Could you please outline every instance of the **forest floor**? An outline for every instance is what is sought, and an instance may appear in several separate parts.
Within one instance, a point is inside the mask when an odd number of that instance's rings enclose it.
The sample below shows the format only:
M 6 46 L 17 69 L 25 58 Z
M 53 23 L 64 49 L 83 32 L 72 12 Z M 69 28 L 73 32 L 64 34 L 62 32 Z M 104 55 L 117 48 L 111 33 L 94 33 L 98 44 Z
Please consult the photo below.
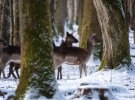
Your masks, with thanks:
M 110 70 L 110 69 L 99 71 L 97 71 L 98 68 L 100 64 L 100 61 L 98 60 L 93 60 L 93 57 L 91 56 L 88 63 L 87 64 L 88 71 L 87 72 L 88 76 L 87 77 L 83 76 L 84 77 L 80 79 L 79 76 L 79 70 L 78 66 L 74 66 L 63 64 L 62 66 L 63 70 L 62 71 L 63 75 L 63 79 L 59 80 L 57 80 L 59 91 L 63 96 L 65 99 L 66 100 L 89 100 L 86 96 L 78 97 L 80 98 L 75 98 L 73 99 L 74 96 L 77 95 L 77 91 L 76 91 L 80 86 L 81 83 L 87 83 L 89 88 L 96 87 L 104 88 L 108 88 L 112 95 L 107 97 L 110 99 L 108 100 L 135 100 L 135 46 L 133 43 L 133 32 L 130 32 L 129 38 L 130 44 L 130 52 L 132 61 L 132 65 L 129 66 L 129 67 L 125 65 L 126 66 L 120 66 L 116 69 Z M 10 79 L 0 79 L 0 91 L 8 92 L 8 94 L 3 97 L 4 96 L 0 96 L 0 100 L 6 100 L 6 97 L 9 95 L 14 94 L 19 82 L 19 80 L 12 77 L 8 78 Z M 92 94 L 92 100 L 100 100 L 97 95 Z M 60 97 L 55 96 L 53 100 L 64 100 Z M 8 65 L 6 68 L 6 74 L 8 71 Z M 110 94 L 105 94 L 108 95 Z M 40 100 L 42 100 L 41 98 Z

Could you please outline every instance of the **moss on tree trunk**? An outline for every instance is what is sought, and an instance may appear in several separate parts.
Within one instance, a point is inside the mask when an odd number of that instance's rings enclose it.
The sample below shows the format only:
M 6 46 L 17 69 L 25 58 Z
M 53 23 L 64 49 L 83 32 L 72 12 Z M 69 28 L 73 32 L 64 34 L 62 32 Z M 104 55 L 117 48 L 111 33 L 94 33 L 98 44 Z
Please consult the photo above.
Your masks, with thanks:
M 126 24 L 125 21 L 124 17 L 120 8 L 120 3 L 116 0 L 110 1 L 112 0 L 94 0 L 94 5 L 95 5 L 98 17 L 103 35 L 103 54 L 102 61 L 101 65 L 99 69 L 103 69 L 106 65 L 107 66 L 110 68 L 114 68 L 119 65 L 122 64 L 130 64 L 129 46 L 128 35 L 128 29 Z
M 37 0 L 39 1 L 31 0 L 23 0 L 22 2 L 23 12 L 22 16 L 23 15 L 25 19 L 25 25 L 23 31 L 24 29 L 22 36 L 23 36 L 22 59 L 22 67 L 21 76 L 18 88 L 16 92 L 17 96 L 16 96 L 15 100 L 23 100 L 24 97 L 27 90 L 34 89 L 33 93 L 34 92 L 38 92 L 38 94 L 34 96 L 37 97 L 41 95 L 46 97 L 48 98 L 52 98 L 52 97 L 55 93 L 57 87 L 54 73 L 53 61 L 52 56 L 52 33 L 50 19 L 49 6 L 48 8 L 49 2 L 49 0 Z
M 82 22 L 79 28 L 81 29 L 79 29 L 80 37 L 80 47 L 86 48 L 87 46 L 87 42 L 86 40 L 89 35 L 96 33 L 96 36 L 100 39 L 100 43 L 101 41 L 102 40 L 101 37 L 101 32 L 98 20 L 97 21 L 97 16 L 95 6 L 94 8 L 93 1 L 91 0 L 85 0 L 84 2 L 83 17 Z

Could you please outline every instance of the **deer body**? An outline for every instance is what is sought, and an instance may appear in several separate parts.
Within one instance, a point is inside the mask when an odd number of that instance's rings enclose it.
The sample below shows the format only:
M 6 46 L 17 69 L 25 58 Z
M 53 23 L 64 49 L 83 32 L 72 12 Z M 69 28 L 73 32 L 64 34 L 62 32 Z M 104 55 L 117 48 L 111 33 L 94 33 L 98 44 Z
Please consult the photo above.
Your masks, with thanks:
M 77 47 L 66 47 L 60 48 L 62 47 L 57 47 L 54 51 L 53 57 L 54 59 L 55 70 L 56 69 L 62 64 L 65 63 L 71 65 L 79 65 L 80 77 L 81 79 L 82 75 L 82 69 L 84 70 L 85 74 L 86 77 L 87 75 L 86 68 L 86 64 L 91 54 L 93 49 L 94 37 L 92 36 L 88 39 L 87 44 L 87 48 L 85 49 Z
M 1 71 L 3 73 L 3 77 L 5 78 L 5 74 L 4 70 L 6 65 L 10 64 L 10 62 L 19 63 L 20 63 L 20 58 L 21 60 L 20 53 L 20 47 L 18 46 L 4 46 L 2 49 L 2 53 L 0 59 L 0 77 L 1 75 Z
M 55 46 L 55 44 L 54 44 L 54 49 L 53 50 L 55 52 L 61 51 L 59 53 L 62 53 L 63 52 L 63 49 L 62 49 L 63 47 L 72 47 L 72 45 L 73 43 L 78 43 L 79 41 L 73 36 L 73 33 L 72 34 L 69 34 L 68 32 L 66 33 L 66 38 L 65 41 L 62 41 L 62 43 L 61 43 L 60 47 L 61 49 L 59 49 L 60 48 Z M 55 64 L 56 64 L 60 66 L 58 67 L 58 72 L 57 72 L 57 79 L 62 79 L 62 66 L 59 65 L 59 62 L 61 62 L 63 59 L 61 56 L 59 56 L 59 54 L 56 57 L 54 52 L 54 56 L 55 56 L 55 61 L 54 62 L 55 62 Z M 62 50 L 62 51 L 61 50 Z M 58 56 L 59 56 L 59 57 Z M 58 58 L 57 58 L 58 57 Z

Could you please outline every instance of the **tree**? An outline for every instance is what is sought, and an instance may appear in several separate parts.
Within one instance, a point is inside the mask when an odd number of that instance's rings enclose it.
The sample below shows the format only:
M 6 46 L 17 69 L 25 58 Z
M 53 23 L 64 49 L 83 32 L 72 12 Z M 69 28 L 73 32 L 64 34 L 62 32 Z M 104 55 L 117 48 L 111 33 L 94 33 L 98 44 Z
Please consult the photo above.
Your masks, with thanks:
M 4 2 L 3 6 L 4 5 L 3 7 L 2 18 L 1 33 L 1 38 L 5 40 L 9 45 L 10 41 L 9 43 L 10 32 L 10 20 L 11 22 L 10 18 L 11 20 L 10 15 L 10 9 L 9 9 L 11 5 L 9 4 L 11 4 L 10 1 L 11 0 L 4 0 L 3 4 Z
M 20 20 L 21 25 L 20 26 L 21 38 L 22 43 L 21 47 L 22 53 L 21 67 L 22 65 L 21 74 L 19 85 L 16 92 L 17 96 L 16 96 L 15 100 L 23 100 L 23 99 L 25 96 L 26 91 L 30 91 L 28 93 L 32 94 L 33 92 L 33 97 L 31 94 L 31 99 L 37 99 L 40 95 L 44 96 L 48 98 L 52 98 L 55 93 L 57 89 L 55 77 L 54 73 L 54 69 L 52 55 L 52 34 L 50 17 L 49 8 L 49 0 L 22 0 L 19 5 L 21 9 Z
M 13 22 L 13 26 L 14 30 L 13 28 L 12 41 L 13 45 L 20 45 L 20 39 L 19 26 L 19 0 L 13 0 L 13 5 L 14 3 L 13 8 L 13 16 L 14 16 L 12 20 L 15 22 Z
M 97 17 L 96 10 L 93 4 L 93 1 L 91 0 L 85 0 L 84 3 L 83 7 L 83 11 L 82 15 L 83 13 L 82 17 L 83 15 L 82 19 L 80 18 L 78 18 L 82 21 L 80 22 L 79 23 L 79 28 L 80 42 L 80 47 L 86 48 L 87 47 L 87 43 L 86 38 L 90 35 L 96 33 L 97 40 L 98 40 L 100 41 L 97 41 L 101 43 L 100 45 L 102 46 L 102 35 L 101 31 Z
M 3 13 L 4 4 L 4 0 L 1 0 L 0 3 L 0 39 L 2 36 L 2 32 L 1 34 L 2 29 L 2 25 Z
M 125 0 L 125 5 L 124 9 L 125 7 L 126 19 L 129 26 L 130 27 L 134 30 L 135 30 L 135 1 L 133 0 Z M 135 32 L 134 34 L 134 44 L 135 42 Z
M 55 14 L 54 16 L 55 12 L 55 8 L 56 4 L 55 0 L 50 0 L 50 6 L 51 20 L 51 24 L 53 31 L 53 35 L 58 36 L 58 34 L 55 21 Z
M 128 28 L 125 22 L 124 16 L 121 9 L 121 2 L 118 0 L 93 0 L 97 13 L 99 22 L 100 22 L 101 32 L 102 30 L 103 44 L 103 52 L 102 63 L 99 69 L 103 69 L 106 65 L 107 66 L 110 68 L 114 68 L 119 65 L 122 64 L 130 64 L 129 46 L 128 35 Z
M 69 28 L 72 29 L 73 29 L 73 24 L 77 22 L 77 0 L 67 0 L 67 15 L 69 24 Z M 78 0 L 78 2 L 79 2 L 79 1 Z
M 56 26 L 59 34 L 60 33 L 61 35 L 65 35 L 63 34 L 64 32 L 64 28 L 65 22 L 67 15 L 67 0 L 57 0 L 56 3 L 56 7 L 55 18 Z

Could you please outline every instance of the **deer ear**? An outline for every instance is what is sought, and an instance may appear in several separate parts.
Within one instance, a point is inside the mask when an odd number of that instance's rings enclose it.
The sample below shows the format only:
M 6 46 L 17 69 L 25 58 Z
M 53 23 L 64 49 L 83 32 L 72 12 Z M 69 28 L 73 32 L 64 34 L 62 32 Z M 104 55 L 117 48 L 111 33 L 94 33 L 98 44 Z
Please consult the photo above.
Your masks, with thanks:
M 66 32 L 66 35 L 69 36 L 70 35 L 69 32 Z

